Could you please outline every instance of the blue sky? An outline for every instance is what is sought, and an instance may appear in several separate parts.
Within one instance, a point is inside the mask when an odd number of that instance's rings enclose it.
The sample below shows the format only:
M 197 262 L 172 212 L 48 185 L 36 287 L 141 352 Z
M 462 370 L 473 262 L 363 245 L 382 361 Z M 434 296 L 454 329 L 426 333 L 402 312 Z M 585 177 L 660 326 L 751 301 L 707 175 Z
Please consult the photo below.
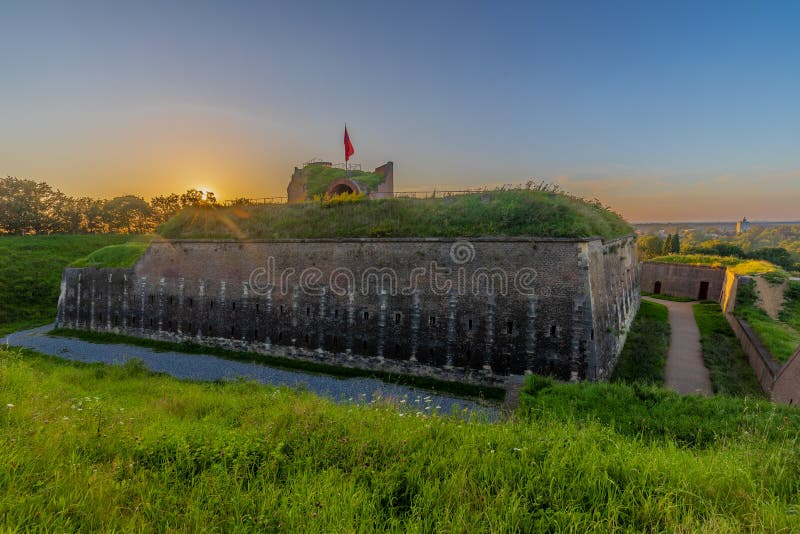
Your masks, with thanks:
M 396 190 L 456 188 L 522 182 L 532 178 L 558 183 L 575 194 L 599 198 L 632 220 L 800 219 L 800 4 L 793 2 L 556 2 L 541 3 L 405 2 L 171 2 L 75 2 L 4 2 L 0 19 L 0 173 L 44 180 L 72 195 L 111 196 L 130 192 L 148 196 L 205 185 L 224 197 L 282 195 L 293 167 L 315 156 L 340 162 L 342 126 L 347 120 L 356 149 L 355 161 L 371 167 L 392 159 L 396 165 Z

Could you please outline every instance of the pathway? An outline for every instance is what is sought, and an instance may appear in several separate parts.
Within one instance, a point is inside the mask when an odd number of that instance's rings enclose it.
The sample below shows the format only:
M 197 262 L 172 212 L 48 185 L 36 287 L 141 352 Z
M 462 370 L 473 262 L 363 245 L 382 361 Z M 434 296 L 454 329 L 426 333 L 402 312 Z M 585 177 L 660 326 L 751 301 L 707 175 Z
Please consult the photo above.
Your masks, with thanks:
M 700 333 L 693 314 L 693 306 L 696 302 L 675 302 L 644 297 L 644 300 L 664 305 L 668 308 L 671 331 L 670 344 L 666 361 L 665 372 L 665 382 L 667 387 L 681 394 L 692 394 L 713 395 L 713 390 L 708 369 L 704 365 L 700 340 Z
M 247 379 L 272 385 L 304 389 L 341 403 L 367 404 L 373 401 L 390 399 L 414 413 L 427 414 L 435 413 L 448 414 L 458 411 L 462 416 L 490 420 L 497 419 L 498 407 L 442 393 L 435 393 L 409 386 L 388 383 L 372 378 L 342 378 L 321 374 L 275 368 L 262 364 L 228 360 L 213 355 L 180 353 L 167 351 L 161 352 L 149 348 L 116 343 L 98 344 L 72 338 L 47 335 L 53 327 L 48 325 L 33 329 L 17 332 L 0 339 L 0 343 L 28 348 L 41 353 L 62 358 L 90 363 L 121 364 L 133 358 L 142 360 L 148 369 L 168 374 L 181 379 L 205 381 Z

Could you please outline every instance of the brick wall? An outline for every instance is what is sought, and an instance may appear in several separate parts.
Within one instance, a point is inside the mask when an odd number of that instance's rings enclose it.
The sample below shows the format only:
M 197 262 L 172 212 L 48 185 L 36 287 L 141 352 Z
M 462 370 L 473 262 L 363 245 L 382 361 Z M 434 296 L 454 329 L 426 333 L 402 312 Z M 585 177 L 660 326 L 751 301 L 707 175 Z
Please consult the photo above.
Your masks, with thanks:
M 162 339 L 183 340 L 340 364 L 487 383 L 530 371 L 563 379 L 603 379 L 611 372 L 639 302 L 634 240 L 626 238 L 603 243 L 599 240 L 486 238 L 463 241 L 448 239 L 381 239 L 234 241 L 155 241 L 133 269 L 65 269 L 58 318 L 60 326 L 117 332 Z
M 680 297 L 698 299 L 702 282 L 708 282 L 707 299 L 721 301 L 725 284 L 725 275 L 726 271 L 725 267 L 716 268 L 716 267 L 681 264 L 649 262 L 643 262 L 641 266 L 641 287 L 642 291 Z M 660 282 L 660 290 L 656 292 L 656 288 Z

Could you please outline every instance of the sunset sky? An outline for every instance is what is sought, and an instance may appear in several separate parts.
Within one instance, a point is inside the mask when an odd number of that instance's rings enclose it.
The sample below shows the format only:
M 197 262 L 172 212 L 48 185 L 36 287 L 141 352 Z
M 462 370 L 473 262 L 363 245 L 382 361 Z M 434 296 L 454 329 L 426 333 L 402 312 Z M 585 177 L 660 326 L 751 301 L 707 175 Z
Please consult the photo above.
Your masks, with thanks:
M 222 198 L 284 195 L 293 167 L 314 157 L 342 162 L 342 130 L 346 120 L 356 149 L 354 161 L 371 168 L 388 160 L 395 161 L 395 190 L 445 189 L 546 180 L 580 196 L 597 197 L 632 221 L 665 220 L 798 220 L 800 212 L 800 2 L 483 2 L 172 2 L 2 2 L 0 16 L 0 174 L 45 181 L 69 194 L 109 197 L 130 192 L 147 197 L 205 185 Z

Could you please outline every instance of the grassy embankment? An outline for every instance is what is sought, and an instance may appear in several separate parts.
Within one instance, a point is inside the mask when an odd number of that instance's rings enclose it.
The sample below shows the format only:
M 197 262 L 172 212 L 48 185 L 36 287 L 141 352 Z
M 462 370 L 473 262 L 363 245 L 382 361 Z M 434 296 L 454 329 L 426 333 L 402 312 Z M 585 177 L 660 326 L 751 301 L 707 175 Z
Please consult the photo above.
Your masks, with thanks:
M 734 313 L 748 322 L 757 334 L 763 344 L 778 361 L 786 361 L 797 349 L 800 344 L 800 282 L 793 281 L 788 283 L 788 288 L 785 294 L 785 300 L 783 308 L 777 319 L 773 319 L 762 309 L 757 304 L 757 298 L 755 284 L 739 284 L 737 291 L 737 298 Z
M 443 199 L 384 199 L 366 202 L 327 203 L 317 202 L 289 205 L 255 206 L 209 209 L 184 210 L 159 228 L 160 235 L 169 238 L 331 238 L 354 237 L 453 237 L 492 236 L 585 237 L 594 236 L 615 237 L 632 234 L 633 228 L 617 215 L 599 206 L 564 194 L 530 190 L 507 190 L 457 196 Z
M 661 386 L 664 382 L 664 368 L 670 340 L 670 325 L 666 306 L 646 301 L 642 301 L 639 309 L 612 377 L 612 382 L 620 382 L 646 384 Z
M 743 259 L 730 256 L 722 256 L 698 254 L 674 254 L 654 258 L 647 261 L 665 263 L 674 263 L 694 265 L 705 265 L 713 267 L 726 267 L 736 274 L 745 275 L 754 275 L 771 273 L 775 273 L 779 275 L 785 274 L 779 267 L 769 262 L 763 260 Z
M 16 330 L 36 326 L 50 322 L 55 318 L 62 270 L 71 263 L 103 247 L 111 245 L 120 245 L 137 238 L 127 235 L 54 235 L 50 236 L 0 236 L 0 336 Z
M 715 393 L 736 396 L 748 396 L 758 398 L 763 398 L 764 394 L 748 361 L 739 341 L 724 316 L 719 305 L 715 303 L 700 303 L 693 306 L 694 316 L 701 334 L 701 342 L 704 360 L 709 371 L 711 380 Z
M 681 397 L 653 387 L 604 384 L 559 385 L 531 378 L 523 398 L 526 415 L 498 425 L 427 416 L 379 402 L 368 407 L 340 406 L 307 393 L 246 383 L 191 383 L 151 374 L 132 364 L 111 367 L 74 363 L 0 348 L 0 517 L 7 530 L 348 531 L 607 531 L 617 529 L 644 531 L 796 531 L 800 526 L 800 449 L 796 446 L 800 415 L 796 409 L 729 397 Z

